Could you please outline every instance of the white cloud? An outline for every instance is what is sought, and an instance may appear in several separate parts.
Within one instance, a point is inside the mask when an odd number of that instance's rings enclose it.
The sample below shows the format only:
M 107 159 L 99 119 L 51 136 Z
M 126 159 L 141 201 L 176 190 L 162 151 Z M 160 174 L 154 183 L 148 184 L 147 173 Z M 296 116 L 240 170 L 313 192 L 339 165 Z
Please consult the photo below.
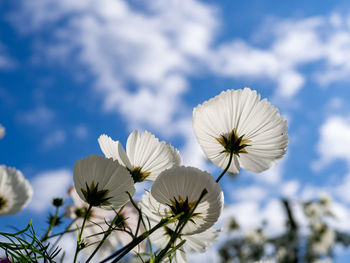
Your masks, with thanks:
M 265 200 L 268 195 L 268 191 L 266 188 L 255 185 L 251 185 L 253 186 L 249 186 L 242 188 L 235 190 L 237 191 L 232 192 L 231 197 L 237 199 L 237 200 L 256 201 Z
M 0 42 L 0 70 L 10 70 L 15 68 L 17 64 L 14 59 L 13 59 L 8 55 L 7 48 L 2 44 L 4 43 Z
M 44 149 L 47 149 L 52 148 L 55 146 L 60 145 L 64 143 L 66 139 L 66 134 L 64 130 L 60 129 L 58 130 L 56 130 L 46 136 L 43 141 L 43 145 Z
M 297 197 L 298 190 L 300 189 L 300 182 L 296 180 L 292 180 L 290 181 L 285 182 L 281 185 L 280 192 L 281 196 L 285 197 L 286 198 L 293 199 Z
M 187 156 L 193 156 L 190 162 L 203 164 L 202 155 L 198 147 L 193 151 L 192 135 L 184 134 L 192 127 L 188 121 L 191 116 L 181 97 L 189 90 L 188 77 L 203 72 L 230 77 L 269 78 L 277 84 L 275 96 L 279 98 L 293 98 L 310 78 L 298 70 L 302 66 L 321 61 L 323 66 L 314 68 L 310 79 L 326 84 L 345 78 L 350 72 L 350 36 L 346 18 L 335 13 L 328 16 L 299 19 L 276 19 L 261 29 L 270 43 L 264 48 L 239 39 L 215 44 L 216 33 L 221 21 L 217 7 L 194 0 L 180 4 L 176 1 L 154 1 L 140 8 L 135 8 L 127 1 L 102 0 L 97 4 L 93 1 L 51 1 L 39 0 L 37 1 L 22 1 L 21 12 L 12 13 L 12 19 L 18 27 L 28 32 L 35 32 L 40 40 L 40 32 L 48 32 L 52 41 L 41 41 L 46 44 L 41 48 L 50 59 L 59 60 L 71 65 L 72 58 L 93 74 L 96 78 L 94 88 L 103 98 L 103 106 L 106 111 L 118 111 L 127 121 L 130 129 L 141 127 L 154 130 L 168 139 L 180 135 L 185 141 L 184 149 Z
M 224 222 L 231 216 L 235 218 L 241 227 L 243 231 L 251 230 L 252 229 L 261 227 L 263 222 L 266 221 L 266 231 L 269 236 L 272 236 L 280 234 L 284 231 L 285 227 L 285 214 L 282 206 L 280 200 L 276 199 L 269 199 L 266 204 L 262 205 L 260 202 L 250 201 L 244 201 L 235 203 L 229 206 L 224 208 L 223 214 L 220 219 Z
M 89 132 L 87 126 L 83 125 L 84 124 L 80 124 L 78 125 L 74 128 L 74 132 L 75 136 L 81 139 L 83 139 L 87 137 Z
M 53 111 L 45 106 L 41 105 L 33 109 L 25 112 L 21 112 L 17 114 L 17 119 L 21 122 L 29 125 L 36 126 L 44 126 L 48 124 L 53 120 L 55 115 Z
M 98 1 L 77 1 L 73 4 L 69 1 L 48 1 L 41 0 L 33 2 L 23 1 L 21 11 L 13 14 L 11 19 L 24 31 L 39 32 L 46 29 L 50 30 L 53 41 L 39 50 L 45 50 L 49 58 L 58 59 L 71 62 L 72 55 L 96 77 L 95 90 L 104 97 L 103 105 L 105 110 L 119 112 L 127 121 L 130 129 L 142 127 L 155 130 L 163 136 L 169 138 L 176 135 L 183 135 L 185 131 L 179 131 L 179 127 L 183 127 L 187 132 L 192 124 L 184 120 L 191 118 L 191 111 L 185 111 L 186 105 L 181 101 L 181 97 L 188 89 L 187 77 L 197 71 L 197 63 L 207 55 L 213 40 L 218 23 L 218 18 L 214 7 L 195 0 L 191 0 L 181 4 L 177 1 L 153 1 L 139 9 L 134 9 L 129 2 L 108 0 Z M 192 143 L 187 140 L 194 137 L 186 135 L 184 149 L 187 151 Z M 201 153 L 190 149 L 196 163 L 200 159 Z M 190 126 L 184 128 L 185 123 Z M 58 28 L 56 23 L 61 23 Z
M 62 198 L 66 197 L 68 188 L 73 182 L 73 176 L 71 171 L 63 169 L 58 170 L 43 172 L 34 177 L 31 182 L 34 192 L 33 198 L 28 208 L 36 212 L 44 212 L 51 206 L 52 198 Z
M 326 120 L 321 126 L 319 130 L 320 138 L 317 144 L 317 151 L 319 155 L 319 159 L 312 164 L 312 168 L 317 171 L 321 169 L 330 164 L 333 160 L 340 159 L 346 161 L 349 166 L 350 164 L 350 117 L 345 117 L 337 115 L 334 115 L 327 118 Z

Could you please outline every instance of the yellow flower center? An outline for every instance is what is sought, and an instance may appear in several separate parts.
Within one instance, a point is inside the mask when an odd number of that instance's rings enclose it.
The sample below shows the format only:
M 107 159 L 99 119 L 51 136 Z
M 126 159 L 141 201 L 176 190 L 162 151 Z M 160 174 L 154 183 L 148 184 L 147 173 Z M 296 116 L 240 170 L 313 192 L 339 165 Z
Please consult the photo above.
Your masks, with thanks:
M 7 203 L 7 199 L 6 199 L 0 195 L 0 210 L 1 210 L 5 207 Z
M 191 212 L 194 207 L 196 203 L 197 202 L 189 202 L 187 196 L 185 200 L 183 200 L 181 196 L 178 196 L 177 200 L 174 196 L 174 200 L 170 200 L 171 204 L 172 205 L 167 205 L 170 207 L 171 211 L 171 215 L 175 216 L 180 214 L 183 213 L 183 215 L 179 217 L 179 220 Z M 193 213 L 191 217 L 192 218 L 199 215 L 199 213 Z
M 147 172 L 141 171 L 142 167 L 137 167 L 132 170 L 128 169 L 131 174 L 134 181 L 134 183 L 141 182 L 145 180 L 151 173 L 152 172 Z
M 224 150 L 220 153 L 224 153 L 228 155 L 232 153 L 238 156 L 239 156 L 240 153 L 248 153 L 245 147 L 250 146 L 248 143 L 252 141 L 244 138 L 245 135 L 239 136 L 241 137 L 238 136 L 235 128 L 234 127 L 232 131 L 228 134 L 224 134 L 220 135 L 220 137 L 215 139 L 224 147 Z
M 84 196 L 87 203 L 93 206 L 110 205 L 109 199 L 112 197 L 108 197 L 109 191 L 110 190 L 105 189 L 99 190 L 98 187 L 98 182 L 95 186 L 95 182 L 93 180 L 90 185 L 90 187 L 86 182 L 86 188 L 81 188 L 81 190 Z

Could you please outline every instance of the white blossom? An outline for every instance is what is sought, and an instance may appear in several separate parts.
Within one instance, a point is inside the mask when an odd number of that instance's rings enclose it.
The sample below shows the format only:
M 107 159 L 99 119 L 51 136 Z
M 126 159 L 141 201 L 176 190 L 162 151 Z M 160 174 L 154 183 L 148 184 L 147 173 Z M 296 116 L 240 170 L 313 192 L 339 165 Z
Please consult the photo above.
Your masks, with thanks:
M 114 161 L 98 155 L 91 155 L 87 158 L 84 158 L 76 162 L 74 166 L 74 185 L 77 192 L 81 199 L 93 206 L 100 206 L 109 209 L 118 209 L 130 200 L 127 192 L 132 196 L 135 192 L 134 184 L 130 174 L 125 167 L 119 164 L 118 161 Z
M 266 170 L 275 164 L 278 159 L 282 158 L 285 153 L 288 144 L 287 127 L 284 117 L 280 115 L 279 110 L 270 104 L 266 99 L 260 100 L 260 95 L 255 91 L 246 88 L 242 90 L 228 90 L 196 107 L 193 111 L 193 126 L 196 137 L 207 158 L 224 170 L 229 162 L 231 153 L 233 158 L 228 171 L 232 173 L 238 173 L 240 167 L 255 172 L 261 172 Z
M 161 142 L 152 134 L 145 130 L 140 136 L 137 129 L 128 136 L 125 152 L 121 142 L 112 140 L 108 135 L 101 135 L 98 140 L 101 149 L 107 158 L 111 158 L 117 160 L 129 170 L 135 182 L 139 182 L 146 180 L 154 181 L 161 172 L 175 165 L 181 165 L 181 158 L 178 151 L 174 147 L 169 144 L 167 144 L 163 141 Z
M 151 194 L 146 196 L 147 202 L 147 206 L 152 213 L 159 216 L 164 217 L 174 216 L 183 212 L 186 215 L 193 210 L 193 214 L 191 218 L 184 227 L 182 233 L 187 234 L 198 234 L 208 229 L 215 224 L 222 211 L 223 205 L 223 194 L 220 185 L 216 183 L 213 177 L 208 173 L 192 167 L 177 166 L 164 171 L 158 176 L 151 189 Z M 167 226 L 174 230 L 178 222 L 177 221 Z M 203 197 L 199 202 L 204 189 L 208 192 Z
M 33 190 L 30 184 L 24 177 L 22 173 L 14 168 L 9 168 L 1 164 L 0 169 L 0 215 L 7 215 L 14 214 L 18 212 L 22 209 L 29 203 L 31 199 L 33 194 Z

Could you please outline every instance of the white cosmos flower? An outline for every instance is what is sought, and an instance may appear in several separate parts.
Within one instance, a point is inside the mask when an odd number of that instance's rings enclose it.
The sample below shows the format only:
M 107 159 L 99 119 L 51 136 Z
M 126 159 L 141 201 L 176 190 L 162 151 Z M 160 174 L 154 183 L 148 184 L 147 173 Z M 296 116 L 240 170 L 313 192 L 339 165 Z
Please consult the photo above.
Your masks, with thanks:
M 171 262 L 180 263 L 187 262 L 186 255 L 186 251 L 194 251 L 202 253 L 206 252 L 206 247 L 216 242 L 216 238 L 221 230 L 217 230 L 213 228 L 210 228 L 198 234 L 181 234 L 178 238 L 173 245 L 174 247 L 185 241 L 184 245 L 180 248 L 176 250 L 175 254 Z M 148 191 L 142 196 L 141 208 L 147 217 L 150 224 L 150 228 L 154 227 L 158 223 L 160 222 L 161 218 L 160 216 L 153 213 L 152 210 L 152 206 L 150 202 L 151 195 Z M 161 249 L 165 248 L 169 241 L 171 237 L 171 229 L 166 226 L 157 230 L 150 235 L 151 242 Z M 164 259 L 165 263 L 169 261 L 169 259 Z
M 112 140 L 108 135 L 101 135 L 98 140 L 101 149 L 107 158 L 112 158 L 119 161 L 123 165 L 131 172 L 135 182 L 146 180 L 154 181 L 162 171 L 176 165 L 181 165 L 181 158 L 178 151 L 169 144 L 167 144 L 163 141 L 161 142 L 152 134 L 145 130 L 140 136 L 138 130 L 136 130 L 130 134 L 127 140 L 126 149 L 126 153 L 120 142 Z
M 17 213 L 27 205 L 31 199 L 33 194 L 33 190 L 30 184 L 24 177 L 22 173 L 14 168 L 9 168 L 1 164 L 0 169 L 0 215 L 8 215 Z
M 209 173 L 200 170 L 192 167 L 176 166 L 162 172 L 153 184 L 150 195 L 147 195 L 148 199 L 147 204 L 149 211 L 155 215 L 163 217 L 173 216 L 182 212 L 188 214 L 195 206 L 201 196 L 204 189 L 208 190 L 198 204 L 191 217 L 182 230 L 182 234 L 198 234 L 210 228 L 216 222 L 220 215 L 223 207 L 223 194 L 220 186 Z M 169 228 L 174 230 L 178 222 L 178 221 L 167 225 Z
M 285 134 L 288 128 L 283 116 L 280 115 L 279 110 L 270 104 L 266 99 L 260 100 L 260 94 L 247 88 L 236 90 L 228 90 L 194 108 L 193 115 L 193 128 L 198 141 L 207 157 L 214 163 L 224 170 L 228 164 L 231 151 L 233 154 L 233 159 L 228 171 L 232 173 L 238 173 L 240 167 L 255 172 L 261 172 L 266 170 L 285 154 L 288 143 L 288 136 Z
M 117 161 L 93 154 L 76 162 L 74 166 L 74 185 L 80 198 L 93 206 L 100 206 L 109 209 L 118 209 L 130 200 L 127 191 L 132 196 L 135 192 L 134 184 L 130 174 L 124 166 L 120 165 Z
M 320 234 L 319 232 L 318 240 L 313 242 L 311 246 L 313 252 L 318 255 L 324 255 L 328 253 L 334 244 L 336 236 L 336 235 L 333 229 L 330 228 L 325 226 L 322 232 Z
M 0 123 L 0 139 L 2 139 L 5 135 L 5 129 Z

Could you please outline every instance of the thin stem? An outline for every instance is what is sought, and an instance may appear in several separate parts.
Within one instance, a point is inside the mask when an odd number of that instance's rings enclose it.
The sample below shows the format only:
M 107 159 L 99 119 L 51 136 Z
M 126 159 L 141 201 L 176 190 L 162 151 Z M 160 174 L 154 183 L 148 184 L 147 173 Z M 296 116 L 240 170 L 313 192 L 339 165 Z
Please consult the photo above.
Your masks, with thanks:
M 105 233 L 101 241 L 100 241 L 98 245 L 93 252 L 89 257 L 86 262 L 86 263 L 90 262 L 90 261 L 94 256 L 103 244 L 112 231 L 112 229 L 117 220 L 120 216 L 120 214 L 122 211 L 124 207 L 124 205 L 116 214 L 109 226 L 108 230 Z
M 66 227 L 64 231 L 58 234 L 47 237 L 47 239 L 46 240 L 51 238 L 55 236 L 59 236 L 52 246 L 51 245 L 50 253 L 54 247 L 56 247 L 59 242 L 63 236 L 65 234 L 71 232 L 73 232 L 78 229 L 74 229 L 74 231 L 69 231 L 71 226 L 76 222 L 77 218 L 75 218 L 70 224 Z
M 75 253 L 74 260 L 73 262 L 75 263 L 77 259 L 79 253 L 81 249 L 81 240 L 83 232 L 85 225 L 87 219 L 90 214 L 91 208 L 92 210 L 92 206 L 90 203 L 86 213 L 84 217 L 83 223 L 81 229 L 81 230 L 78 235 L 77 242 L 76 250 Z
M 161 221 L 151 229 L 150 230 L 143 233 L 139 236 L 133 240 L 127 245 L 114 253 L 99 263 L 103 263 L 108 261 L 118 256 L 113 262 L 117 262 L 129 252 L 136 246 L 155 231 L 160 228 L 165 226 L 168 224 L 173 222 L 183 215 L 183 213 L 180 213 L 180 214 L 170 218 L 161 219 Z
M 167 245 L 156 257 L 154 261 L 156 263 L 161 262 L 163 258 L 176 240 L 180 235 L 182 231 L 186 224 L 189 220 L 202 199 L 202 198 L 209 192 L 205 189 L 204 188 L 198 200 L 190 212 L 191 213 L 186 214 L 182 221 L 180 220 L 176 228 L 174 233 L 171 237 Z
M 50 218 L 49 226 L 45 234 L 41 240 L 39 241 L 43 242 L 47 240 L 55 223 L 58 218 L 58 212 L 59 208 L 57 207 L 56 206 L 55 214 L 53 218 Z
M 232 150 L 230 153 L 230 155 L 228 165 L 226 167 L 222 172 L 218 178 L 217 178 L 216 182 L 218 183 L 227 171 L 229 168 L 231 164 L 233 158 L 233 154 L 234 154 Z

